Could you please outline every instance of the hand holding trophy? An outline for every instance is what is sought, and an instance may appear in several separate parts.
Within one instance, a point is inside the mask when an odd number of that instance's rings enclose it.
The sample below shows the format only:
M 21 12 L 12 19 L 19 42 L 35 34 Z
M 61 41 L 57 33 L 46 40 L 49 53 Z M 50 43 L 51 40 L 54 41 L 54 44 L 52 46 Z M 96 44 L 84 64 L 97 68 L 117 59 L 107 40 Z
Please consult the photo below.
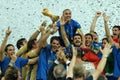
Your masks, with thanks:
M 46 8 L 44 8 L 42 12 L 43 15 L 50 17 L 53 23 L 55 23 L 59 18 L 59 16 L 55 15 L 49 10 Z

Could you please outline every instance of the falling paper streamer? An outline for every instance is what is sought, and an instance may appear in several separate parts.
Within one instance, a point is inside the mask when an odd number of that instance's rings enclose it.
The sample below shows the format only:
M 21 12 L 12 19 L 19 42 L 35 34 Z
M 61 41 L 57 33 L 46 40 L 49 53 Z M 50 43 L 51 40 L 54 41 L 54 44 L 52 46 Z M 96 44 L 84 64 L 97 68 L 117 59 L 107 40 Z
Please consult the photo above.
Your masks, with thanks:
M 50 18 L 47 17 L 43 15 L 39 12 L 44 8 L 46 7 L 50 10 L 56 15 L 60 16 L 62 15 L 62 11 L 67 8 L 71 9 L 72 13 L 72 18 L 81 24 L 81 28 L 84 34 L 88 33 L 90 29 L 90 26 L 96 11 L 101 11 L 101 12 L 105 11 L 108 16 L 110 16 L 109 21 L 109 27 L 111 27 L 115 25 L 116 24 L 120 25 L 120 0 L 0 0 L 0 37 L 0 41 L 2 40 L 4 36 L 4 31 L 2 30 L 5 30 L 7 26 L 10 26 L 13 32 L 12 33 L 11 37 L 8 42 L 9 43 L 17 44 L 16 43 L 16 41 L 22 37 L 29 39 L 29 37 L 43 21 L 43 20 L 47 20 L 47 24 L 50 24 L 51 22 Z M 95 30 L 96 31 L 98 32 L 100 40 L 104 37 L 104 27 L 103 18 L 101 15 L 97 21 L 97 24 Z M 59 33 L 54 34 L 57 36 L 58 34 Z M 50 37 L 48 40 L 48 44 L 50 39 Z M 12 37 L 13 36 L 15 37 Z
M 103 11 L 103 0 L 97 0 L 98 6 L 98 11 Z

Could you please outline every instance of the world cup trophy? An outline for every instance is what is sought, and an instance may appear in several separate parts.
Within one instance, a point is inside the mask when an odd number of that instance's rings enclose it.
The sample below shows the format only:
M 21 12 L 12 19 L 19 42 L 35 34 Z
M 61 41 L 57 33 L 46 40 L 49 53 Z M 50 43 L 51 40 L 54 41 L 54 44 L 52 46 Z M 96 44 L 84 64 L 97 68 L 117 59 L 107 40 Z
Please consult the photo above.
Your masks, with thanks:
M 45 8 L 44 8 L 42 12 L 43 15 L 50 17 L 50 18 L 54 24 L 59 18 L 59 16 L 53 14 L 49 9 Z

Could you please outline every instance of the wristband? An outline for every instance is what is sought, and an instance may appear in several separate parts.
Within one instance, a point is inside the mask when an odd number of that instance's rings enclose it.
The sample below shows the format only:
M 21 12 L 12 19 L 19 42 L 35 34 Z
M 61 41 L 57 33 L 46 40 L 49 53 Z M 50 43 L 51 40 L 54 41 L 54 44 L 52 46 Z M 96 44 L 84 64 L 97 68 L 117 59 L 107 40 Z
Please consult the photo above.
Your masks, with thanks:
M 106 54 L 101 57 L 106 58 L 109 56 L 109 55 Z

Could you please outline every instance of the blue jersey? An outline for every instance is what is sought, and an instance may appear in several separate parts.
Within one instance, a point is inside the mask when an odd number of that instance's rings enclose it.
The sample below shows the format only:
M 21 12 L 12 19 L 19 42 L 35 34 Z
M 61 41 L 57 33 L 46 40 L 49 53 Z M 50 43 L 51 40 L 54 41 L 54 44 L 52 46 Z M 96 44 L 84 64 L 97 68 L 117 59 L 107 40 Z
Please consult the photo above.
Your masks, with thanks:
M 17 67 L 20 71 L 21 75 L 22 73 L 22 67 L 23 67 L 28 63 L 28 59 L 18 58 L 20 57 L 18 57 L 15 62 L 13 66 Z M 5 71 L 8 66 L 10 62 L 10 58 L 9 58 L 5 56 L 3 61 L 0 62 L 1 70 L 3 73 Z
M 75 34 L 78 28 L 79 30 L 81 27 L 79 23 L 72 19 L 71 18 L 70 23 L 64 25 L 64 28 L 68 38 L 71 43 L 74 33 Z M 57 25 L 59 28 L 58 29 L 60 37 L 63 38 L 61 37 L 60 24 L 60 20 L 59 22 L 58 20 Z
M 94 46 L 95 50 L 99 50 L 102 45 L 102 43 L 98 42 L 94 42 L 93 41 L 92 46 Z
M 115 77 L 119 77 L 120 75 L 120 49 L 117 49 L 116 46 L 113 46 L 113 50 L 112 51 L 114 58 L 114 75 Z
M 47 46 L 41 50 L 40 55 L 38 61 L 38 68 L 36 78 L 38 80 L 47 80 L 47 73 L 50 68 L 55 60 L 56 60 L 56 53 L 52 52 L 51 50 L 51 46 L 49 45 Z
M 22 66 L 23 68 L 26 64 L 27 66 L 28 60 L 29 59 L 26 59 L 18 57 L 15 62 L 14 65 L 15 66 L 19 69 L 21 74 L 22 74 Z
M 9 58 L 5 56 L 3 61 L 0 61 L 1 71 L 4 72 L 8 66 L 8 65 L 10 61 L 10 59 Z

